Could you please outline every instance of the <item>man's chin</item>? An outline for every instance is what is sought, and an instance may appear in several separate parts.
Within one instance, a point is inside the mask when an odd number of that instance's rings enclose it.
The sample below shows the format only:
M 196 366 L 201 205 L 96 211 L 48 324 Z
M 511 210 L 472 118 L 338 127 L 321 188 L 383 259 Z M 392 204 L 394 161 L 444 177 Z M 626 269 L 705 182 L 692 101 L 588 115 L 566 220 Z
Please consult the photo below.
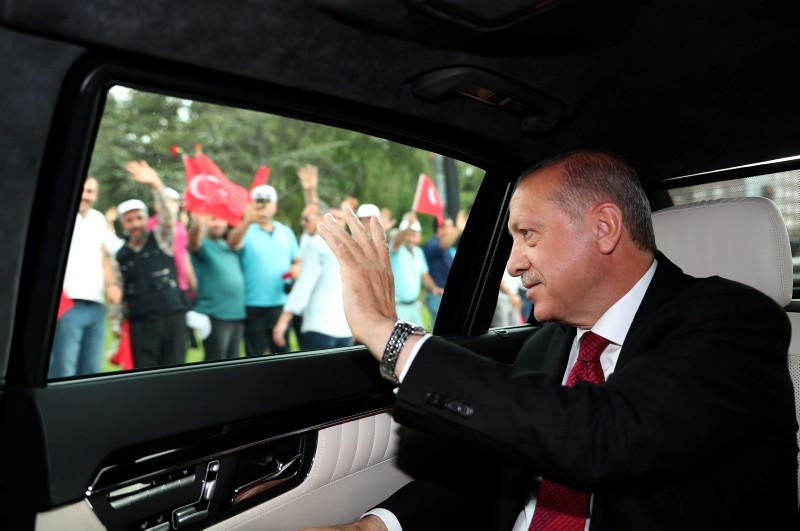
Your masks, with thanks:
M 535 301 L 531 301 L 533 308 L 533 316 L 537 322 L 546 322 L 550 321 L 554 319 L 552 312 L 548 309 L 546 304 L 541 302 L 538 305 Z

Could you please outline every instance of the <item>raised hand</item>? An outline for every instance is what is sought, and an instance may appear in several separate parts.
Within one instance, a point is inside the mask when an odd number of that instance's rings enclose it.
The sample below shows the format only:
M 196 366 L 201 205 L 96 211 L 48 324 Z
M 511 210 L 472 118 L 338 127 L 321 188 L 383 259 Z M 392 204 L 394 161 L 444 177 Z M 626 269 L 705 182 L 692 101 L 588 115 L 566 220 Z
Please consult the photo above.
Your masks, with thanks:
M 344 303 L 345 314 L 355 340 L 365 345 L 378 360 L 382 357 L 385 345 L 397 318 L 394 297 L 394 283 L 385 232 L 378 218 L 373 216 L 370 220 L 369 227 L 364 227 L 351 208 L 345 208 L 344 215 L 350 234 L 339 224 L 331 214 L 326 214 L 318 226 L 319 233 L 327 242 L 340 264 L 343 283 Z
M 162 187 L 162 182 L 157 172 L 145 161 L 141 160 L 142 161 L 131 161 L 126 164 L 125 168 L 136 182 L 149 185 L 154 188 Z
M 307 164 L 298 168 L 297 173 L 299 179 L 300 179 L 303 192 L 303 197 L 306 204 L 319 202 L 318 189 L 318 166 L 311 164 Z
M 298 177 L 301 181 L 301 185 L 304 191 L 309 190 L 316 190 L 318 187 L 318 166 L 311 164 L 307 164 L 298 168 L 297 173 Z
M 381 210 L 381 223 L 385 231 L 391 230 L 396 224 L 396 220 L 392 217 L 392 213 L 390 209 L 384 207 Z

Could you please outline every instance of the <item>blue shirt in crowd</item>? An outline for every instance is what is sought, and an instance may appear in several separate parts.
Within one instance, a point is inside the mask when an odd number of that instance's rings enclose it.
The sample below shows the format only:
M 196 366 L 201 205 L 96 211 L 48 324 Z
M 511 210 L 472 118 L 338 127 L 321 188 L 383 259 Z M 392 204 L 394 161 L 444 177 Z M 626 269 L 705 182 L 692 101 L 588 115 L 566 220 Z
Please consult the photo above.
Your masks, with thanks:
M 273 221 L 273 229 L 272 233 L 266 231 L 259 225 L 255 223 L 249 226 L 245 234 L 240 255 L 245 282 L 245 306 L 262 307 L 283 306 L 287 296 L 282 275 L 289 272 L 291 264 L 299 255 L 299 248 L 296 236 L 287 226 L 277 221 Z

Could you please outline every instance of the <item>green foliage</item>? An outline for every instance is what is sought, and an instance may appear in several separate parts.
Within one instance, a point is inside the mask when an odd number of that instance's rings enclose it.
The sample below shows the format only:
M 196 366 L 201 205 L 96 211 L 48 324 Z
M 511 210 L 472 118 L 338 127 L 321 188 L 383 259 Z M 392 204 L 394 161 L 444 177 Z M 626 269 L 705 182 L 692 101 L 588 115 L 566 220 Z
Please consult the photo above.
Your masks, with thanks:
M 129 178 L 123 167 L 128 160 L 145 160 L 158 171 L 166 185 L 184 192 L 185 176 L 181 158 L 170 153 L 171 146 L 176 145 L 189 154 L 193 154 L 195 144 L 220 167 L 230 180 L 248 188 L 260 164 L 271 168 L 270 184 L 275 187 L 279 195 L 278 219 L 299 230 L 296 221 L 303 206 L 302 188 L 295 172 L 300 165 L 311 163 L 319 167 L 319 197 L 336 207 L 347 197 L 389 208 L 397 219 L 410 209 L 419 173 L 435 174 L 434 155 L 426 151 L 355 132 L 259 112 L 182 99 L 151 93 L 130 90 L 109 92 L 88 172 L 100 181 L 100 195 L 96 207 L 101 210 L 130 198 L 139 198 L 150 204 L 149 192 Z M 462 207 L 469 208 L 484 172 L 459 162 L 457 166 L 461 182 Z

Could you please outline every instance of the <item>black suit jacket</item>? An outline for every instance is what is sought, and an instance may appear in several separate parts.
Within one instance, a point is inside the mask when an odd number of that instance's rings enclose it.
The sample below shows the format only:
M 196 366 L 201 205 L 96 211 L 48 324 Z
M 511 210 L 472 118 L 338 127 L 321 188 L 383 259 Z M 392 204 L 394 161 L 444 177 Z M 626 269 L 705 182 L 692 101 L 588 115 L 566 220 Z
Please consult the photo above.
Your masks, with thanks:
M 622 347 L 615 370 L 603 386 L 582 383 L 570 389 L 561 385 L 575 328 L 548 323 L 529 339 L 513 367 L 497 363 L 436 337 L 430 338 L 420 351 L 398 392 L 395 414 L 398 421 L 490 451 L 510 465 L 501 469 L 495 462 L 462 462 L 467 472 L 485 467 L 497 468 L 504 481 L 491 496 L 495 510 L 492 528 L 508 531 L 521 507 L 523 498 L 514 478 L 538 474 L 594 493 L 591 530 L 716 529 L 777 529 L 797 520 L 797 443 L 793 388 L 786 363 L 791 330 L 785 311 L 763 293 L 738 283 L 716 277 L 699 279 L 688 276 L 659 252 L 656 271 Z M 421 504 L 393 504 L 391 500 L 385 505 L 394 511 L 408 530 L 417 527 L 405 518 Z M 407 487 L 419 500 L 419 485 Z M 458 491 L 463 495 L 465 480 L 460 478 Z

